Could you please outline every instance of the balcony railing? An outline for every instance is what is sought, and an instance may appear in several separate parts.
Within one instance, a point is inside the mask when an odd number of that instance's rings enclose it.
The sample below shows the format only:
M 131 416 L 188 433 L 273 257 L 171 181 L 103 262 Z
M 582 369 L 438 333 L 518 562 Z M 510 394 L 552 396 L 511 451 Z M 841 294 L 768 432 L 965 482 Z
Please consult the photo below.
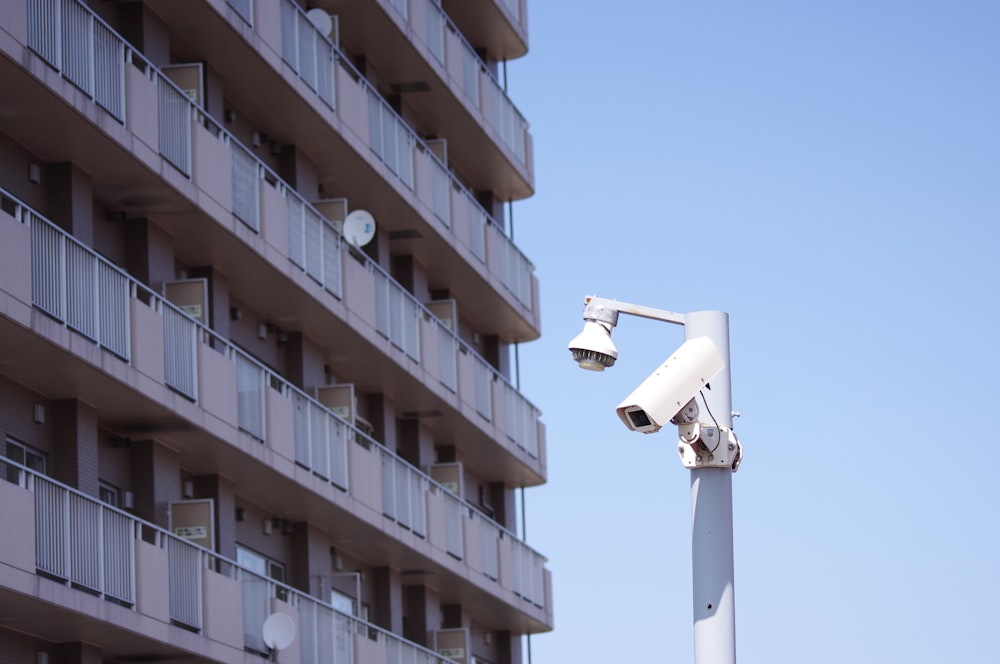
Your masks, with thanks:
M 33 242 L 33 296 L 36 306 L 128 361 L 130 351 L 127 303 L 141 285 L 133 284 L 127 275 L 25 206 L 23 222 L 30 223 Z M 430 326 L 429 331 L 439 335 L 438 378 L 451 392 L 459 389 L 456 370 L 458 353 L 471 357 L 474 364 L 474 404 L 477 412 L 487 421 L 493 421 L 492 381 L 505 386 L 505 403 L 513 404 L 507 408 L 507 436 L 537 459 L 537 421 L 541 413 L 474 351 L 445 326 Z M 339 231 L 291 189 L 283 188 L 289 216 L 290 258 L 337 297 L 341 297 L 343 260 L 346 246 Z M 375 328 L 411 359 L 421 363 L 419 319 L 436 320 L 433 315 L 375 263 L 366 260 L 365 266 L 374 281 Z M 164 375 L 169 386 L 194 401 L 197 397 L 194 340 L 197 333 L 188 317 L 160 304 L 153 305 L 163 309 L 165 345 L 169 351 Z M 248 392 L 258 401 L 261 390 L 246 381 L 254 381 L 245 365 L 240 369 L 240 425 L 258 439 L 264 438 L 262 414 L 252 406 Z M 518 423 L 514 430 L 511 411 L 530 415 L 532 421 Z M 258 172 L 266 182 L 280 183 L 261 163 Z M 240 149 L 232 154 L 244 155 L 246 151 L 231 139 L 225 144 Z
M 294 408 L 293 417 L 294 424 L 295 458 L 296 462 L 346 492 L 348 488 L 348 445 L 357 433 L 344 421 L 334 415 L 326 408 L 295 387 L 289 386 L 288 391 Z
M 29 220 L 35 257 L 32 263 L 32 285 L 35 306 L 128 362 L 130 355 L 130 331 L 127 312 L 131 295 L 130 279 L 126 274 L 111 264 L 102 260 L 91 250 L 53 225 L 41 222 L 38 216 L 28 213 L 35 219 Z
M 337 52 L 336 47 L 326 36 L 319 32 L 300 7 L 289 0 L 283 0 L 281 5 L 282 43 L 282 58 L 320 98 L 331 109 L 335 108 L 335 98 L 334 75 Z
M 29 20 L 29 47 L 121 121 L 125 123 L 126 65 L 143 70 L 157 89 L 157 138 L 160 155 L 186 176 L 192 177 L 193 132 L 197 125 L 207 125 L 231 151 L 232 213 L 250 228 L 260 230 L 258 191 L 262 178 L 278 178 L 243 145 L 220 127 L 183 91 L 78 0 L 27 0 Z M 373 87 L 313 25 L 293 2 L 283 0 L 283 53 L 288 62 L 325 104 L 333 108 L 338 71 L 359 86 L 368 104 L 368 127 L 357 127 L 359 135 L 367 136 L 374 156 L 385 164 L 409 190 L 414 190 L 418 174 L 414 170 L 415 160 L 428 161 L 431 181 L 426 202 L 447 233 L 459 241 L 495 276 L 526 310 L 535 312 L 531 283 L 532 264 L 503 231 L 501 225 L 480 206 L 470 191 L 449 172 L 411 128 L 389 107 Z M 320 251 L 305 235 L 288 247 L 293 260 L 302 267 L 306 258 L 295 251 Z M 491 114 L 502 119 L 514 117 L 495 94 Z M 319 267 L 308 264 L 309 275 L 325 283 Z M 510 120 L 502 120 L 497 128 L 509 125 Z M 231 6 L 239 12 L 241 2 Z M 282 189 L 294 191 L 282 182 Z M 499 129 L 503 136 L 511 131 Z
M 376 651 L 386 653 L 385 662 L 447 664 L 451 661 L 364 620 L 338 612 L 330 604 L 286 585 L 257 574 L 230 559 L 192 543 L 14 462 L 0 460 L 5 472 L 1 476 L 33 493 L 34 501 L 36 568 L 42 575 L 136 611 L 137 575 L 136 551 L 146 545 L 166 552 L 170 619 L 201 634 L 205 629 L 203 606 L 219 599 L 206 597 L 206 575 L 222 575 L 238 584 L 244 631 L 243 648 L 265 654 L 269 652 L 261 633 L 261 625 L 273 611 L 272 602 L 277 598 L 298 610 L 297 639 L 303 664 L 313 664 L 330 661 L 347 664 L 366 664 L 355 645 L 361 638 L 373 643 Z
M 130 330 L 135 318 L 133 312 L 143 306 L 151 316 L 160 315 L 163 334 L 162 369 L 165 384 L 198 404 L 202 390 L 199 386 L 213 371 L 199 371 L 199 363 L 211 358 L 216 369 L 232 376 L 233 394 L 219 394 L 218 389 L 227 382 L 210 383 L 213 400 L 230 399 L 236 414 L 234 425 L 272 448 L 278 442 L 268 440 L 266 414 L 270 408 L 287 408 L 291 417 L 294 442 L 292 452 L 296 463 L 363 501 L 423 538 L 428 534 L 428 505 L 439 495 L 447 496 L 439 514 L 446 524 L 439 547 L 454 557 L 463 558 L 465 553 L 457 547 L 465 526 L 454 523 L 455 513 L 449 491 L 375 441 L 322 403 L 302 392 L 243 351 L 116 268 L 106 260 L 80 244 L 29 207 L 0 188 L 3 211 L 29 226 L 33 275 L 67 275 L 66 244 L 73 244 L 81 258 L 76 262 L 108 269 L 122 279 L 126 302 L 118 302 L 109 321 L 117 330 Z M 423 323 L 448 335 L 458 346 L 458 357 L 472 358 L 475 390 L 475 408 L 486 419 L 494 418 L 493 385 L 503 388 L 508 439 L 530 454 L 538 455 L 537 416 L 529 423 L 522 419 L 530 405 L 500 376 L 427 311 Z M 532 567 L 522 565 L 498 582 L 514 591 L 537 604 Z M 356 486 L 349 482 L 350 469 L 367 465 L 382 467 L 380 487 Z M 33 277 L 32 300 L 40 309 L 50 300 L 65 301 L 65 291 L 55 297 L 49 280 Z M 496 526 L 496 540 L 512 540 L 514 549 L 528 560 L 545 560 L 509 532 Z M 472 518 L 475 508 L 462 500 L 459 511 Z M 135 352 L 126 345 L 124 359 L 130 359 Z M 484 574 L 493 566 L 482 563 Z
M 90 10 L 76 0 L 33 0 L 28 3 L 28 32 L 29 46 L 64 77 L 71 82 L 121 122 L 125 123 L 125 92 L 124 79 L 126 44 L 120 36 Z
M 254 24 L 254 4 L 253 0 L 226 0 L 228 6 L 234 10 L 246 24 L 252 27 Z
M 338 298 L 342 296 L 342 234 L 311 205 L 290 187 L 284 186 L 281 190 L 285 197 L 288 220 L 288 230 L 289 256 L 290 260 L 326 289 Z M 262 170 L 267 167 L 258 164 Z
M 449 42 L 447 35 L 451 35 L 459 50 L 461 78 L 458 85 L 471 106 L 481 112 L 489 125 L 496 131 L 502 141 L 513 153 L 519 164 L 527 165 L 527 146 L 528 123 L 510 99 L 497 77 L 443 10 L 439 0 L 423 0 L 426 6 L 426 32 L 421 33 L 416 25 L 416 33 L 426 35 L 426 46 L 438 63 L 447 69 L 449 52 L 446 47 Z M 518 0 L 509 0 L 516 8 Z

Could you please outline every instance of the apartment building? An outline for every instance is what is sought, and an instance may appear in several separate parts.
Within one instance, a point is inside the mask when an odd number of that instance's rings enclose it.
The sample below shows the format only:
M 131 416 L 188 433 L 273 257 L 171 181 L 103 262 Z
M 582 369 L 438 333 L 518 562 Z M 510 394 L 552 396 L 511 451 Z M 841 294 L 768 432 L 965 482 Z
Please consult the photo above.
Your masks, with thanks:
M 0 617 L 0 661 L 38 664 L 161 661 L 519 664 L 531 660 L 524 636 L 553 629 L 551 581 L 545 558 L 522 537 L 523 490 L 546 481 L 545 435 L 539 409 L 518 389 L 515 345 L 540 336 L 538 289 L 531 262 L 511 239 L 510 205 L 534 192 L 532 145 L 527 123 L 505 91 L 505 62 L 527 53 L 525 0 L 228 0 L 4 0 L 0 5 L 0 402 Z

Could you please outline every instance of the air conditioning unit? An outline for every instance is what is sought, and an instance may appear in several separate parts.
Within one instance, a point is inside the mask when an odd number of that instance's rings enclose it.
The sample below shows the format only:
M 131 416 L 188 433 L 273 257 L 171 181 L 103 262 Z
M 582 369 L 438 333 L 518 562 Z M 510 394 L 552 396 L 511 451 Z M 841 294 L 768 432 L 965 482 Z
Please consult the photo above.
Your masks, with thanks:
M 448 167 L 447 139 L 442 138 L 438 138 L 436 139 L 425 139 L 425 144 L 431 152 L 435 154 L 444 166 Z
M 204 69 L 202 63 L 187 63 L 161 66 L 161 71 L 198 106 L 204 106 L 205 96 Z
M 457 303 L 455 299 L 444 299 L 431 301 L 426 303 L 425 307 L 447 327 L 457 334 L 458 326 Z
M 340 198 L 336 199 L 323 199 L 311 202 L 312 206 L 339 231 L 342 231 L 343 222 L 348 213 L 348 202 L 346 198 Z
M 175 305 L 185 313 L 205 325 L 209 325 L 208 309 L 209 297 L 208 292 L 207 279 L 203 278 L 177 280 L 164 283 L 164 295 L 167 300 Z
M 357 417 L 356 398 L 353 384 L 335 384 L 315 388 L 315 396 L 318 401 L 350 424 L 355 425 Z
M 471 664 L 468 640 L 469 642 L 468 628 L 441 629 L 435 633 L 435 651 L 440 655 L 458 664 Z
M 460 497 L 464 496 L 464 476 L 462 463 L 445 463 L 430 466 L 429 471 L 431 478 L 438 482 L 448 490 Z

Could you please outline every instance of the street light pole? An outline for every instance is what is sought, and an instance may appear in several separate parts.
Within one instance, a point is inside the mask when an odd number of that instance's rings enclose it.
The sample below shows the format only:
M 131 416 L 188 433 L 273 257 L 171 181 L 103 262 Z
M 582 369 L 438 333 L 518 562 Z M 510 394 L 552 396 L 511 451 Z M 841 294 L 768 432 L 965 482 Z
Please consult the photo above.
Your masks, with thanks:
M 734 578 L 732 475 L 742 460 L 742 448 L 732 429 L 732 405 L 728 314 L 720 311 L 705 311 L 682 314 L 588 295 L 585 299 L 584 331 L 569 343 L 569 349 L 582 368 L 599 371 L 614 365 L 618 354 L 610 336 L 622 313 L 684 326 L 686 345 L 696 339 L 702 340 L 699 347 L 712 346 L 721 358 L 721 369 L 710 368 L 714 375 L 701 377 L 703 388 L 670 419 L 681 430 L 678 451 L 684 466 L 690 469 L 691 495 L 692 591 L 695 664 L 736 664 Z M 651 433 L 667 423 L 662 420 L 653 422 L 644 406 L 632 405 L 635 392 L 619 408 L 619 415 L 630 429 Z M 693 361 L 688 354 L 681 360 L 682 348 L 647 381 L 669 371 L 669 366 Z M 648 405 L 662 409 L 664 404 L 653 399 Z M 636 411 L 640 417 L 630 420 L 625 416 Z M 712 343 L 702 342 L 707 337 Z
M 692 596 L 694 629 L 694 664 L 736 664 L 735 628 L 732 477 L 731 468 L 702 467 L 691 469 Z M 711 388 L 701 392 L 708 414 L 718 428 L 732 429 L 732 409 L 728 314 L 716 311 L 687 313 L 684 318 L 685 339 L 709 336 L 723 357 L 726 366 L 711 380 Z

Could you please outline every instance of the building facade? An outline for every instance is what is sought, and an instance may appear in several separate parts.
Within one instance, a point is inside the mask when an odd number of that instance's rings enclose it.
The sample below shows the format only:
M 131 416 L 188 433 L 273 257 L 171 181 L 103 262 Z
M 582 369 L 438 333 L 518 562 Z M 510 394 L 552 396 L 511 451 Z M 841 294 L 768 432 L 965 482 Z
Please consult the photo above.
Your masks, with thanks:
M 525 0 L 228 0 L 4 0 L 0 7 L 0 480 L 0 641 L 0 662 L 92 664 L 149 661 L 521 664 L 531 658 L 523 636 L 553 629 L 551 581 L 545 558 L 522 538 L 523 490 L 546 481 L 545 435 L 538 408 L 518 389 L 515 345 L 540 336 L 538 289 L 531 263 L 510 237 L 510 205 L 534 192 L 532 145 L 527 123 L 506 93 L 504 62 L 527 53 Z

